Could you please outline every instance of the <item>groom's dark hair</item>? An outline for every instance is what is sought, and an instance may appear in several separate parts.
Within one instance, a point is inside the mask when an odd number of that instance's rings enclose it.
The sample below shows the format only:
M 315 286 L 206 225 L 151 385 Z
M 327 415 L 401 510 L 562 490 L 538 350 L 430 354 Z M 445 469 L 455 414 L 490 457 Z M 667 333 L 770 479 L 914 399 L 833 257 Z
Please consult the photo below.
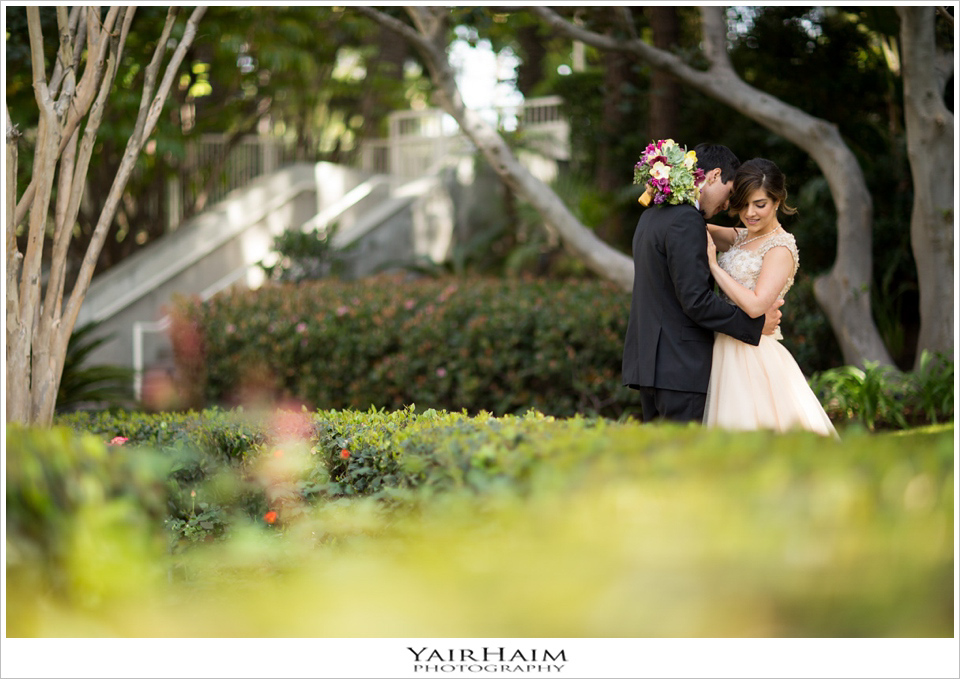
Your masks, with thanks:
M 721 182 L 725 183 L 733 179 L 736 172 L 741 163 L 735 154 L 726 146 L 716 144 L 702 143 L 694 148 L 697 158 L 697 167 L 702 169 L 706 173 L 716 168 L 721 168 Z

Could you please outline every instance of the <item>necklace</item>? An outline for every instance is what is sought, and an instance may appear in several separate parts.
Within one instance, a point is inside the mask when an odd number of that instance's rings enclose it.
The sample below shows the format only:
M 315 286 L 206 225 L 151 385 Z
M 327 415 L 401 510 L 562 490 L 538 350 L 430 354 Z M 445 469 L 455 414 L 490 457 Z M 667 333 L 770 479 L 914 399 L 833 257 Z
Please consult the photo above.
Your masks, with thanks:
M 779 224 L 776 228 L 767 233 L 752 237 L 739 243 L 739 248 L 743 246 L 759 239 L 765 238 L 779 231 L 782 228 Z

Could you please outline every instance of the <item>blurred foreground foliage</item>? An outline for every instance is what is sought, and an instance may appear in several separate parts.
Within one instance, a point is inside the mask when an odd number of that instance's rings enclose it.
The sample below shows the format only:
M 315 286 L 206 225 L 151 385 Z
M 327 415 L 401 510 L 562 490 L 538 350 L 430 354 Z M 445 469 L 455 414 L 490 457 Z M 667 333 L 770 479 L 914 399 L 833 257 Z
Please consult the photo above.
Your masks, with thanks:
M 70 414 L 51 430 L 7 428 L 7 636 L 15 637 L 840 637 L 952 636 L 954 465 L 952 424 L 886 435 L 850 427 L 841 443 L 808 434 L 732 433 L 671 425 L 646 426 L 594 418 L 557 419 L 531 411 L 522 416 L 469 415 L 408 407 L 398 411 L 212 410 L 179 414 Z

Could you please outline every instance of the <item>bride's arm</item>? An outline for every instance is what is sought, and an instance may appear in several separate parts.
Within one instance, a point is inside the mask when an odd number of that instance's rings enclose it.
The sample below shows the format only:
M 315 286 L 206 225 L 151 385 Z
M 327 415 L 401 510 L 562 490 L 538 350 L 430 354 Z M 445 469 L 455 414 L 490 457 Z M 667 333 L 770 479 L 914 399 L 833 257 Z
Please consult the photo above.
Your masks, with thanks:
M 707 228 L 718 250 L 722 252 L 727 250 L 732 246 L 739 230 L 734 227 L 726 227 L 714 224 L 707 223 Z
M 751 290 L 738 282 L 717 264 L 715 248 L 708 243 L 708 255 L 711 273 L 721 289 L 733 302 L 750 316 L 755 318 L 763 315 L 777 299 L 794 267 L 793 256 L 786 247 L 773 247 L 765 254 L 755 290 Z

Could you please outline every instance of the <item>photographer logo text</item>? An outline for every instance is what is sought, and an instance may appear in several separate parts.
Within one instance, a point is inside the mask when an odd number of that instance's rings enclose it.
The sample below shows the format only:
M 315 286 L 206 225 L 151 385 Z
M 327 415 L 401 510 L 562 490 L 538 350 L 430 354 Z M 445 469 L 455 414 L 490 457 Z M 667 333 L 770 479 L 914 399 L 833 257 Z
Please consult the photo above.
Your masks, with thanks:
M 447 649 L 440 649 L 425 647 L 418 649 L 407 647 L 414 659 L 414 673 L 435 674 L 468 673 L 474 674 L 489 673 L 560 673 L 567 661 L 565 650 L 533 649 L 509 649 L 505 647 L 494 647 Z

